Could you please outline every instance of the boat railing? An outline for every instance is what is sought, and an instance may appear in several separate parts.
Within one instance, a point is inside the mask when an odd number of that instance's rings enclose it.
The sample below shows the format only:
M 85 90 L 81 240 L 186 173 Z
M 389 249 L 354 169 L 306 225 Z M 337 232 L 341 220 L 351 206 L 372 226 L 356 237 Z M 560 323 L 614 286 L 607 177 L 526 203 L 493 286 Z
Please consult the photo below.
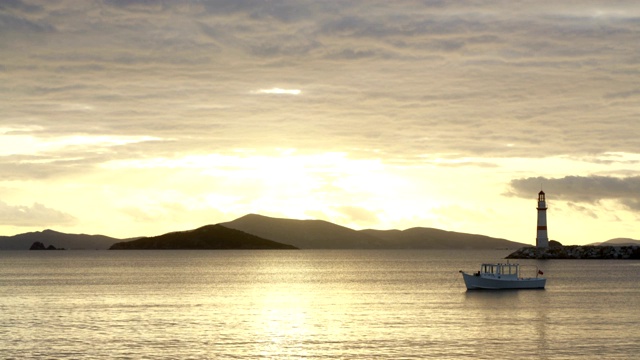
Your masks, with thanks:
M 523 275 L 523 271 L 521 270 L 519 276 L 519 278 L 523 279 L 526 278 L 537 278 L 544 273 L 539 269 L 540 268 L 536 265 L 520 265 L 520 269 L 524 268 L 525 270 L 525 275 Z M 527 275 L 529 276 L 524 276 Z

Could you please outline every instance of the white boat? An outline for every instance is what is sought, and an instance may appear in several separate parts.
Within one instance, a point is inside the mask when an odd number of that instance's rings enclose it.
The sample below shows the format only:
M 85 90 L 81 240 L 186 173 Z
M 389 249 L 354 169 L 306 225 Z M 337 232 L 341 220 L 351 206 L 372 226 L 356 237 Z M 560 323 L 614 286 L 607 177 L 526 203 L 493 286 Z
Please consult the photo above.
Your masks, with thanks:
M 468 274 L 461 270 L 460 272 L 462 275 L 468 290 L 481 289 L 499 290 L 502 289 L 544 289 L 546 282 L 546 278 L 538 277 L 544 273 L 536 268 L 536 277 L 526 278 L 520 276 L 520 264 L 502 263 L 490 264 L 486 263 L 481 265 L 480 270 L 472 274 Z

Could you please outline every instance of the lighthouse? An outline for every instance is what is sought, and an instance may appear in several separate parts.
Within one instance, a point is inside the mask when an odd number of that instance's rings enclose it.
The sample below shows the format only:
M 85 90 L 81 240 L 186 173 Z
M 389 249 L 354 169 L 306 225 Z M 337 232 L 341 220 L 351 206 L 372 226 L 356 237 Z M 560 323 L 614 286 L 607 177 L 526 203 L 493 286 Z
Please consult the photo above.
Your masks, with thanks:
M 547 230 L 547 226 L 546 213 L 547 207 L 545 197 L 545 193 L 541 190 L 538 195 L 537 218 L 537 227 L 536 248 L 547 248 L 549 242 Z

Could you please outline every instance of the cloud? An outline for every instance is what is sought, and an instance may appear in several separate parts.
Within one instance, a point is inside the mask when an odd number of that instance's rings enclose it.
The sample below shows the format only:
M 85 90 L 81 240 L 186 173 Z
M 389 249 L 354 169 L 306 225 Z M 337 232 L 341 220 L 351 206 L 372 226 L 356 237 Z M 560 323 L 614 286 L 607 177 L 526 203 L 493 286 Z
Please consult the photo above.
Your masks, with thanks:
M 14 57 L 8 54 L 24 51 L 26 46 L 30 50 L 43 45 L 46 37 L 57 33 L 57 29 L 54 24 L 40 20 L 45 9 L 43 5 L 36 2 L 35 5 L 32 1 L 10 0 L 0 2 L 0 50 L 3 60 Z
M 270 89 L 261 89 L 253 91 L 251 92 L 254 94 L 267 94 L 286 95 L 298 95 L 302 93 L 302 91 L 298 89 L 286 89 L 276 88 L 272 88 Z
M 424 161 L 432 165 L 442 167 L 448 167 L 452 168 L 459 167 L 468 167 L 470 166 L 484 168 L 495 168 L 499 166 L 498 164 L 492 162 L 486 161 L 474 161 L 473 159 L 452 157 L 452 159 L 442 158 L 437 158 L 433 159 L 427 158 Z
M 419 163 L 423 154 L 448 153 L 456 157 L 530 157 L 564 155 L 581 156 L 611 152 L 639 153 L 636 99 L 638 90 L 635 82 L 640 24 L 633 20 L 640 14 L 632 1 L 612 4 L 521 4 L 517 7 L 492 4 L 439 1 L 434 2 L 214 1 L 199 2 L 187 1 L 115 0 L 108 1 L 63 2 L 10 1 L 0 11 L 6 27 L 30 36 L 0 35 L 9 46 L 1 48 L 3 76 L 0 92 L 12 95 L 0 98 L 4 125 L 40 126 L 46 134 L 84 133 L 171 138 L 172 143 L 138 146 L 127 155 L 144 157 L 150 153 L 227 152 L 236 147 L 270 148 L 292 147 L 311 151 L 347 151 L 351 149 L 376 149 L 390 161 L 397 157 Z M 304 96 L 247 97 L 247 88 L 261 94 L 297 95 L 304 87 Z M 262 89 L 263 84 L 296 84 Z
M 595 219 L 599 218 L 598 217 L 598 216 L 594 210 L 588 207 L 587 207 L 570 202 L 568 202 L 567 205 L 571 210 L 585 214 L 585 215 Z
M 112 136 L 104 135 L 100 136 L 72 135 L 58 137 L 53 134 L 46 135 L 41 128 L 6 128 L 4 132 L 0 128 L 0 134 L 3 138 L 4 143 L 0 145 L 0 166 L 3 170 L 0 174 L 0 180 L 14 180 L 49 179 L 54 177 L 74 175 L 95 171 L 97 167 L 107 162 L 123 158 L 137 157 L 146 150 L 148 146 L 161 148 L 171 141 L 152 137 L 120 136 Z M 165 143 L 165 145 L 149 145 L 156 141 Z M 154 150 L 155 155 L 162 150 Z
M 35 203 L 31 206 L 12 206 L 0 201 L 0 225 L 25 226 L 42 226 L 65 225 L 73 225 L 77 220 L 76 218 L 69 214 L 53 209 L 47 207 L 39 203 Z
M 635 88 L 633 89 L 619 92 L 611 93 L 604 94 L 604 98 L 607 99 L 620 99 L 635 98 L 639 96 L 640 96 L 640 90 L 639 88 Z
M 634 211 L 640 211 L 640 176 L 627 177 L 623 178 L 604 176 L 567 176 L 563 178 L 555 178 L 534 177 L 512 180 L 510 183 L 511 191 L 510 195 L 526 198 L 533 198 L 542 187 L 547 195 L 547 199 L 556 199 L 570 202 L 597 203 L 603 200 L 613 200 L 618 202 L 627 208 Z
M 374 225 L 379 223 L 379 218 L 377 214 L 373 211 L 368 210 L 364 208 L 355 206 L 342 206 L 338 207 L 335 207 L 335 210 L 346 217 L 349 223 L 355 223 L 360 225 L 369 226 Z
M 0 157 L 0 167 L 4 170 L 0 174 L 0 180 L 9 180 L 13 181 L 20 180 L 36 180 L 47 179 L 58 176 L 82 173 L 91 170 L 92 166 L 98 163 L 106 161 L 106 157 L 88 156 L 90 157 L 78 158 L 76 153 L 72 158 L 43 156 L 23 155 L 17 155 Z

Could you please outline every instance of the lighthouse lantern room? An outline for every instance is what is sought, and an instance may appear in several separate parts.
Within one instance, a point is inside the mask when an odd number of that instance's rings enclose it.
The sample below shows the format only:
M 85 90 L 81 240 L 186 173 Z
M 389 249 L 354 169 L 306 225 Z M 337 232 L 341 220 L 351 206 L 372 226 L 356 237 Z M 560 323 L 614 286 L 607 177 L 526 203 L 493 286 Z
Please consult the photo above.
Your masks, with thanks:
M 547 248 L 549 242 L 547 230 L 547 226 L 546 213 L 547 207 L 545 197 L 545 193 L 541 190 L 538 195 L 537 218 L 537 228 L 536 247 L 541 248 Z

